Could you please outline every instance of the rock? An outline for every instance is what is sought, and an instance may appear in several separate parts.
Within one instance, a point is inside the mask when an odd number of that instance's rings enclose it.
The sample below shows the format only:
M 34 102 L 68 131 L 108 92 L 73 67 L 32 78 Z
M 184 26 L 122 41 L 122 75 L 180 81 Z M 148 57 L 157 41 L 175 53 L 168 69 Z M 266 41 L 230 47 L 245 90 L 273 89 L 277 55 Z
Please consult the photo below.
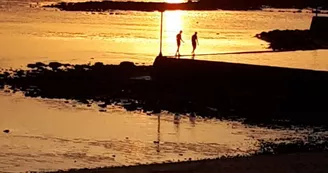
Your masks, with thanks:
M 47 65 L 41 62 L 37 62 L 34 64 L 38 67 L 45 67 Z
M 119 66 L 123 68 L 131 68 L 135 67 L 135 64 L 132 62 L 126 61 L 124 61 L 120 63 Z
M 100 67 L 103 67 L 105 65 L 101 62 L 97 62 L 93 65 L 97 68 Z
M 27 67 L 30 68 L 36 68 L 36 65 L 34 64 L 28 64 Z
M 11 131 L 8 129 L 3 130 L 4 133 L 9 133 Z
M 98 106 L 102 108 L 106 108 L 107 106 L 107 104 L 105 103 L 101 104 L 98 104 Z
M 62 64 L 57 62 L 51 62 L 49 63 L 49 67 L 51 67 L 53 69 L 57 69 L 62 66 Z
M 272 30 L 274 31 L 264 32 L 263 32 L 254 36 L 270 43 L 270 48 L 275 51 L 292 50 L 310 50 L 322 48 L 325 45 L 316 44 L 318 43 L 314 40 L 318 40 L 314 36 L 309 30 Z

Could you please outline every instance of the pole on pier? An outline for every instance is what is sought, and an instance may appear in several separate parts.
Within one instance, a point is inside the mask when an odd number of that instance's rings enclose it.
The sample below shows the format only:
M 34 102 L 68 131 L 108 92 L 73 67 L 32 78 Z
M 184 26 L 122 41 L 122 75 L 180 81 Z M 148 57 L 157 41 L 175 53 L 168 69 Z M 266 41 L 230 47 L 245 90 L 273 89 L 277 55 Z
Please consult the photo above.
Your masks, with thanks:
M 162 44 L 163 30 L 163 12 L 165 11 L 161 11 L 161 20 L 160 35 L 160 52 L 158 56 L 161 57 L 162 57 Z

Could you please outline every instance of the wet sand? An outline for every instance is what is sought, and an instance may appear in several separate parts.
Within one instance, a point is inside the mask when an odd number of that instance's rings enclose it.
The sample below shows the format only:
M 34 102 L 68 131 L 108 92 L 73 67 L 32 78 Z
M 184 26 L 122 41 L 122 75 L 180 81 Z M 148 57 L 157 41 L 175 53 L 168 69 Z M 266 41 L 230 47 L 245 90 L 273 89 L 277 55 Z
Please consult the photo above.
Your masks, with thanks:
M 221 159 L 209 160 L 193 161 L 177 163 L 156 164 L 136 166 L 124 167 L 104 168 L 90 169 L 86 169 L 63 171 L 57 171 L 60 172 L 75 172 L 82 173 L 87 172 L 126 173 L 130 172 L 137 173 L 176 173 L 180 172 L 191 173 L 218 172 L 241 173 L 239 172 L 248 173 L 277 173 L 275 172 L 284 173 L 320 173 L 328 171 L 328 152 L 310 152 L 308 153 L 301 153 L 287 154 L 268 156 L 266 155 L 249 157 L 233 158 Z

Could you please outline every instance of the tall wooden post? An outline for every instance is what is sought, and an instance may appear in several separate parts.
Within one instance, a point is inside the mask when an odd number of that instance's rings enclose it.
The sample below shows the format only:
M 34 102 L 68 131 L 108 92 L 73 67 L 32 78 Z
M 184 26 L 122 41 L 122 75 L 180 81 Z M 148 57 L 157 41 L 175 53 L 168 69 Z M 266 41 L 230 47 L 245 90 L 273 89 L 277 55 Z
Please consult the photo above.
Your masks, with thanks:
M 162 44 L 163 30 L 163 12 L 165 11 L 161 11 L 161 20 L 160 35 L 160 52 L 158 56 L 161 57 L 162 57 Z

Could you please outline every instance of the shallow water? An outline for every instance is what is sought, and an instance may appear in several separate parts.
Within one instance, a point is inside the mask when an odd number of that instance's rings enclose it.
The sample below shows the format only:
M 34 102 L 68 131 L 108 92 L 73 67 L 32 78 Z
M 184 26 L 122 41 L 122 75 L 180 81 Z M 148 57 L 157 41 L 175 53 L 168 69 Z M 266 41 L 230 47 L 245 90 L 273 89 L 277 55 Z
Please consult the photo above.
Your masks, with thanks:
M 10 133 L 0 133 L 0 171 L 9 172 L 39 171 L 75 168 L 93 167 L 136 164 L 183 160 L 189 159 L 212 158 L 227 155 L 247 154 L 252 153 L 258 149 L 259 140 L 271 141 L 276 139 L 283 140 L 289 138 L 301 138 L 308 132 L 304 131 L 282 130 L 273 130 L 262 128 L 246 126 L 238 122 L 221 121 L 213 119 L 190 118 L 182 115 L 179 119 L 174 119 L 174 116 L 167 113 L 160 113 L 160 123 L 158 127 L 158 115 L 149 115 L 139 112 L 127 112 L 117 107 L 108 108 L 106 112 L 99 112 L 96 107 L 88 107 L 72 102 L 68 103 L 63 100 L 55 100 L 26 98 L 18 94 L 0 93 L 1 112 L 0 119 L 0 130 L 9 129 Z
M 22 67 L 29 63 L 39 61 L 45 62 L 56 61 L 72 63 L 85 63 L 99 61 L 114 64 L 127 60 L 139 63 L 152 64 L 155 57 L 158 53 L 159 45 L 160 14 L 156 12 L 144 12 L 118 11 L 97 13 L 85 12 L 66 12 L 53 9 L 40 8 L 40 4 L 51 3 L 42 1 L 37 5 L 38 0 L 24 0 L 8 1 L 0 0 L 0 67 Z M 266 50 L 269 44 L 254 37 L 258 33 L 278 29 L 309 29 L 313 14 L 305 11 L 303 13 L 283 12 L 243 11 L 204 11 L 200 12 L 194 11 L 188 12 L 182 11 L 165 12 L 164 21 L 164 34 L 163 51 L 164 55 L 175 55 L 175 35 L 180 30 L 184 30 L 183 37 L 186 43 L 182 45 L 181 54 L 190 54 L 191 50 L 190 38 L 194 31 L 198 31 L 200 44 L 196 53 L 202 54 L 222 52 L 249 51 Z M 328 64 L 326 58 L 328 51 L 323 50 L 303 51 L 292 52 L 236 55 L 196 56 L 196 59 L 245 63 L 322 70 L 328 70 Z

